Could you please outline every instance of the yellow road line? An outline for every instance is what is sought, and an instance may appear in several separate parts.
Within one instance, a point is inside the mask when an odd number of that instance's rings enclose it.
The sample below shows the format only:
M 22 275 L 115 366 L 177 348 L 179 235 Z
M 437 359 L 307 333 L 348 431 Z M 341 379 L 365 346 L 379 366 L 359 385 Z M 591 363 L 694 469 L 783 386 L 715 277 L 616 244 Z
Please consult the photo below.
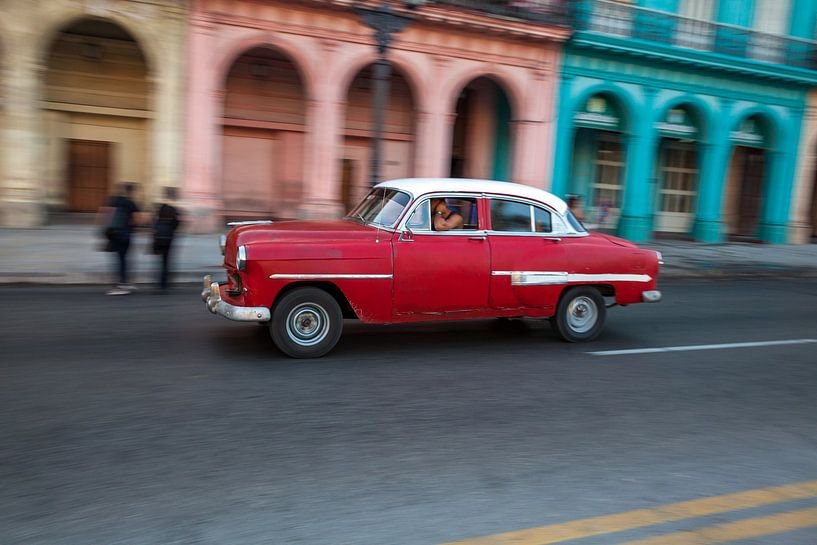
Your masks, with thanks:
M 589 518 L 585 519 L 452 542 L 442 545 L 545 545 L 675 521 L 808 498 L 817 496 L 817 480 L 685 501 L 651 508 Z
M 681 531 L 656 537 L 626 542 L 619 545 L 712 545 L 764 536 L 817 526 L 817 507 L 788 512 L 737 521 L 698 529 L 690 531 Z

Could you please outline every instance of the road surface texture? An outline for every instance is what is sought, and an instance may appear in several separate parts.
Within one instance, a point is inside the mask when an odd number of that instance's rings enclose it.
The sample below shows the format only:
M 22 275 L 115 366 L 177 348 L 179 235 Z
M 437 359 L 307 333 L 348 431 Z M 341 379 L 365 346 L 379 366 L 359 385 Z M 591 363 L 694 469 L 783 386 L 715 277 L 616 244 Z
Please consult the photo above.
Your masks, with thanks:
M 263 326 L 233 323 L 207 313 L 193 285 L 161 296 L 142 290 L 128 297 L 104 297 L 104 288 L 1 288 L 5 310 L 0 321 L 0 544 L 227 544 L 432 545 L 462 540 L 465 544 L 677 545 L 714 543 L 815 545 L 817 533 L 817 280 L 665 282 L 663 303 L 610 309 L 605 333 L 593 344 L 568 344 L 558 341 L 546 323 L 482 321 L 371 327 L 349 321 L 337 350 L 319 361 L 294 361 L 277 353 Z

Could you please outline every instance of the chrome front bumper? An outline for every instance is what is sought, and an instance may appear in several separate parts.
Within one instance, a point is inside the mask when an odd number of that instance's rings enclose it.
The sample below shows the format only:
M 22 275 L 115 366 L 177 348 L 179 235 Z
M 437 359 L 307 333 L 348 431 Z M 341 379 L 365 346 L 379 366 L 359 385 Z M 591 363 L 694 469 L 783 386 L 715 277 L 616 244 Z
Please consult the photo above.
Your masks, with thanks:
M 660 302 L 662 298 L 662 293 L 658 290 L 651 290 L 642 292 L 642 301 L 646 303 L 653 303 Z
M 218 282 L 212 281 L 211 275 L 206 275 L 203 280 L 203 290 L 201 294 L 202 299 L 211 313 L 220 315 L 231 320 L 237 321 L 254 322 L 266 322 L 270 321 L 271 317 L 270 309 L 263 307 L 245 307 L 233 305 L 222 300 Z

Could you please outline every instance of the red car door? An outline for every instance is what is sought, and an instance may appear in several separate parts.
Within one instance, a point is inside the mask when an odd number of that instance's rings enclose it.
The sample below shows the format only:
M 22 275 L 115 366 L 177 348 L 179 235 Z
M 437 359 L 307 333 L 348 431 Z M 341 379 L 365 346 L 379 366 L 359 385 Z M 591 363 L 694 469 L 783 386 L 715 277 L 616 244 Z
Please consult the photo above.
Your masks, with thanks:
M 489 202 L 491 223 L 488 236 L 491 252 L 491 283 L 490 306 L 496 310 L 541 309 L 545 315 L 551 314 L 557 304 L 559 295 L 568 281 L 568 265 L 564 245 L 559 237 L 553 235 L 554 213 L 544 207 L 526 202 L 494 197 Z
M 457 196 L 448 199 L 451 210 L 464 216 L 463 227 L 441 232 L 432 228 L 429 199 L 424 199 L 415 207 L 402 232 L 396 232 L 393 240 L 394 274 L 393 306 L 395 315 L 458 313 L 480 311 L 487 308 L 490 279 L 490 251 L 485 231 L 480 229 L 478 206 L 480 200 L 475 196 Z

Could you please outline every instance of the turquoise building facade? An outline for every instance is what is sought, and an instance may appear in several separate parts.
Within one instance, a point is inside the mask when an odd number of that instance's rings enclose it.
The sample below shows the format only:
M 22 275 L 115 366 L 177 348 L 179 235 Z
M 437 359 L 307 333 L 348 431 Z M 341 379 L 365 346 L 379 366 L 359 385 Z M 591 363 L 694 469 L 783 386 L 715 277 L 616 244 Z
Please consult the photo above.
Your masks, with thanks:
M 664 234 L 713 243 L 730 239 L 786 243 L 790 222 L 792 193 L 807 92 L 817 84 L 817 44 L 813 41 L 817 12 L 817 0 L 584 0 L 573 2 L 575 33 L 565 48 L 561 77 L 552 191 L 561 196 L 574 194 L 583 197 L 587 222 L 638 242 Z

